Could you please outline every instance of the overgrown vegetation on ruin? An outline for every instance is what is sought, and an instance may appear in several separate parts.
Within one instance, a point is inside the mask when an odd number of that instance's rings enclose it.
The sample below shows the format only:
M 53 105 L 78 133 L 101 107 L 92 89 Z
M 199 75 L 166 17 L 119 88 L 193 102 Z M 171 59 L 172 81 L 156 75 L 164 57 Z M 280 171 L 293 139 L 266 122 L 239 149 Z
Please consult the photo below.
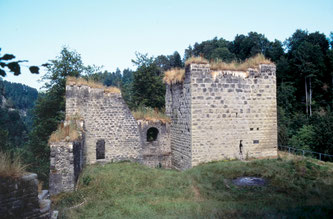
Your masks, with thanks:
M 60 216 L 71 218 L 201 218 L 226 218 L 249 217 L 253 218 L 272 217 L 304 217 L 308 215 L 319 218 L 328 217 L 333 205 L 333 164 L 320 162 L 313 159 L 287 156 L 274 159 L 243 161 L 223 161 L 204 164 L 183 172 L 173 170 L 153 169 L 134 163 L 125 162 L 102 165 L 94 165 L 86 168 L 80 178 L 78 184 L 78 190 L 72 193 L 57 195 L 53 200 L 57 209 L 60 209 Z M 266 186 L 258 187 L 237 186 L 232 183 L 232 179 L 243 176 L 253 176 L 265 178 L 268 182 Z
M 164 75 L 163 81 L 168 84 L 182 83 L 184 81 L 185 77 L 185 69 L 178 68 L 174 68 L 165 72 Z
M 108 87 L 104 86 L 102 83 L 97 82 L 93 80 L 89 80 L 82 78 L 72 77 L 70 76 L 66 78 L 66 84 L 69 85 L 84 85 L 88 86 L 92 88 L 97 88 L 104 89 L 104 92 L 107 93 L 121 93 L 120 89 L 116 87 L 112 87 L 112 86 Z
M 52 133 L 49 139 L 49 142 L 71 141 L 74 141 L 79 139 L 80 137 L 80 132 L 82 132 L 82 131 L 77 125 L 78 120 L 73 120 L 69 119 L 62 122 L 58 125 L 58 126 L 57 130 Z
M 185 63 L 186 66 L 193 63 L 198 64 L 210 64 L 210 69 L 212 70 L 212 74 L 217 72 L 213 72 L 215 71 L 240 71 L 247 72 L 249 68 L 254 69 L 258 69 L 259 65 L 262 64 L 271 64 L 273 63 L 262 54 L 260 53 L 250 58 L 249 58 L 242 62 L 234 61 L 236 60 L 229 62 L 225 62 L 219 59 L 209 62 L 205 58 L 201 57 L 190 57 Z M 172 68 L 171 70 L 165 71 L 163 81 L 168 84 L 182 83 L 184 81 L 185 77 L 185 69 L 177 68 Z
M 203 57 L 201 56 L 192 56 L 188 58 L 185 62 L 185 66 L 187 66 L 191 64 L 209 64 L 209 61 Z
M 218 59 L 214 61 L 211 62 L 210 65 L 211 70 L 220 71 L 226 70 L 235 71 L 248 71 L 249 68 L 256 69 L 258 68 L 260 64 L 271 64 L 273 63 L 262 54 L 260 53 L 248 59 L 247 59 L 243 62 L 231 61 L 233 62 L 222 62 L 224 61 Z
M 16 178 L 22 176 L 25 172 L 27 165 L 24 165 L 21 161 L 21 159 L 19 155 L 18 154 L 14 154 L 12 158 L 9 153 L 4 152 L 0 151 L 0 177 L 5 177 L 5 178 L 9 177 L 12 178 Z
M 170 123 L 170 121 L 171 121 L 169 117 L 165 115 L 165 113 L 157 109 L 153 109 L 149 107 L 140 107 L 133 111 L 132 112 L 132 113 L 135 119 L 138 120 L 156 121 L 160 121 L 163 123 Z

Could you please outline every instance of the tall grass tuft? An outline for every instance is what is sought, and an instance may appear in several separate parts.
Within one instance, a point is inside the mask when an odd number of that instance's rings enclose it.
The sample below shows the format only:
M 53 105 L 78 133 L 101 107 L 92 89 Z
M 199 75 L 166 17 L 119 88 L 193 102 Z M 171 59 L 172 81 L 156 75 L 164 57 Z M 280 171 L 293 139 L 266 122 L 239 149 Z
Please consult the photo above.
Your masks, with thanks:
M 66 80 L 66 84 L 69 85 L 84 85 L 88 86 L 92 88 L 97 88 L 104 89 L 104 92 L 107 93 L 121 93 L 120 89 L 119 89 L 116 87 L 107 87 L 102 84 L 92 80 L 87 80 L 83 78 L 69 77 L 67 77 Z
M 49 142 L 57 142 L 65 140 L 68 141 L 74 141 L 80 138 L 80 131 L 82 131 L 77 125 L 77 124 L 76 120 L 66 120 L 66 121 L 59 124 L 58 129 L 52 133 L 49 139 Z
M 182 83 L 184 81 L 185 75 L 185 69 L 177 68 L 172 68 L 164 73 L 164 76 L 163 81 L 168 84 Z
M 236 71 L 247 72 L 249 68 L 256 69 L 258 68 L 260 64 L 271 64 L 273 63 L 262 54 L 258 54 L 248 59 L 247 59 L 243 62 L 233 61 L 228 63 L 221 60 L 217 60 L 213 61 L 210 62 L 202 57 L 190 57 L 185 63 L 186 66 L 193 63 L 198 64 L 210 64 L 210 66 L 211 72 L 214 78 L 215 78 L 218 73 L 217 71 L 225 71 L 223 70 Z M 165 72 L 164 75 L 163 81 L 168 84 L 172 84 L 181 83 L 184 81 L 185 77 L 185 70 L 183 69 L 178 68 L 174 68 L 170 70 Z
M 188 58 L 185 63 L 185 66 L 187 66 L 193 63 L 194 64 L 209 64 L 209 61 L 206 59 L 200 56 L 198 57 L 193 56 L 189 58 Z
M 5 152 L 0 151 L 0 177 L 4 177 L 6 178 L 8 177 L 13 178 L 17 178 L 21 176 L 25 173 L 27 166 L 28 165 L 24 165 L 21 161 L 20 155 L 16 154 L 11 158 L 10 154 Z
M 254 68 L 252 69 L 259 68 L 257 67 L 261 64 L 272 64 L 272 63 L 268 58 L 267 60 L 263 54 L 258 54 L 254 56 L 245 60 L 244 62 L 239 62 L 233 61 L 229 63 L 224 62 L 220 60 L 217 60 L 210 63 L 210 66 L 211 70 L 216 70 L 214 71 L 222 70 L 241 71 L 246 71 L 250 68 Z
M 162 112 L 156 109 L 154 109 L 147 107 L 140 107 L 134 111 L 132 111 L 132 113 L 135 119 L 138 120 L 156 121 L 160 121 L 165 124 L 166 123 L 170 123 L 170 118 L 168 117 Z

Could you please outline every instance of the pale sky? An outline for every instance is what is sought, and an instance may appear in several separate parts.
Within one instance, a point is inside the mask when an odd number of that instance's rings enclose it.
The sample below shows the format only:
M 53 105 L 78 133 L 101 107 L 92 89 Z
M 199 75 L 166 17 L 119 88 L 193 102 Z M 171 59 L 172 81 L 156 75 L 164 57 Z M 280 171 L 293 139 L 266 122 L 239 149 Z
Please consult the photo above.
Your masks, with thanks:
M 148 0 L 133 1 L 125 0 L 120 1 L 103 0 L 0 0 L 0 42 L 1 54 L 10 53 L 16 55 L 17 59 L 26 59 L 30 62 L 24 65 L 40 65 L 58 56 L 63 46 L 67 46 L 81 54 L 84 65 L 103 65 L 105 70 L 113 72 L 118 67 L 122 70 L 126 68 L 135 69 L 130 60 L 135 58 L 135 51 L 148 54 L 155 57 L 161 54 L 170 55 L 176 50 L 183 56 L 185 50 L 189 45 L 211 39 L 217 36 L 232 41 L 237 34 L 246 34 L 252 30 L 263 34 L 270 40 L 276 39 L 283 41 L 294 33 L 296 29 L 302 29 L 311 32 L 318 31 L 328 36 L 333 30 L 333 0 L 327 0 L 281 0 L 277 1 L 261 0 L 253 0 L 249 1 L 241 0 L 210 0 L 202 1 L 188 0 L 184 1 L 178 0 Z M 21 75 L 16 77 L 10 73 L 3 79 L 15 82 L 23 83 L 39 89 L 43 85 L 37 81 L 43 73 L 39 75 L 33 75 L 29 73 L 28 68 L 23 66 Z

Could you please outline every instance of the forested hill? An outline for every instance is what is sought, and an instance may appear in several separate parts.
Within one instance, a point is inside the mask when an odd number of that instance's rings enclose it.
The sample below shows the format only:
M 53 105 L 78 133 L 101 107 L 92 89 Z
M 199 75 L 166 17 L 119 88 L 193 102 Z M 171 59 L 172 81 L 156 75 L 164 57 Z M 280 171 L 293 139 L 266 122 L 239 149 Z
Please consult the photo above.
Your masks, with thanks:
M 32 126 L 32 110 L 36 101 L 39 92 L 35 89 L 25 85 L 17 83 L 13 83 L 6 81 L 0 79 L 0 150 L 13 150 L 16 148 L 21 148 L 27 139 L 29 131 Z
M 26 110 L 33 108 L 38 95 L 38 93 L 37 89 L 28 86 L 23 84 L 10 82 L 3 80 L 0 79 L 0 91 L 3 96 L 7 99 L 7 104 L 11 105 L 13 108 L 27 111 Z

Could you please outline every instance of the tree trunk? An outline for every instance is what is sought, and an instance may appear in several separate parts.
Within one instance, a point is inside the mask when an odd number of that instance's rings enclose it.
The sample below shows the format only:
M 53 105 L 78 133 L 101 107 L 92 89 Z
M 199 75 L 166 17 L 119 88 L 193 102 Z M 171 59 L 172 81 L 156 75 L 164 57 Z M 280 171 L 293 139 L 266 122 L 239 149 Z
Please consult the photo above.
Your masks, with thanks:
M 310 118 L 312 115 L 312 105 L 311 107 L 312 101 L 312 93 L 311 80 L 311 76 L 309 79 L 309 104 Z
M 308 93 L 307 84 L 307 80 L 305 76 L 305 95 L 306 99 L 305 103 L 306 107 L 306 115 L 308 115 Z

